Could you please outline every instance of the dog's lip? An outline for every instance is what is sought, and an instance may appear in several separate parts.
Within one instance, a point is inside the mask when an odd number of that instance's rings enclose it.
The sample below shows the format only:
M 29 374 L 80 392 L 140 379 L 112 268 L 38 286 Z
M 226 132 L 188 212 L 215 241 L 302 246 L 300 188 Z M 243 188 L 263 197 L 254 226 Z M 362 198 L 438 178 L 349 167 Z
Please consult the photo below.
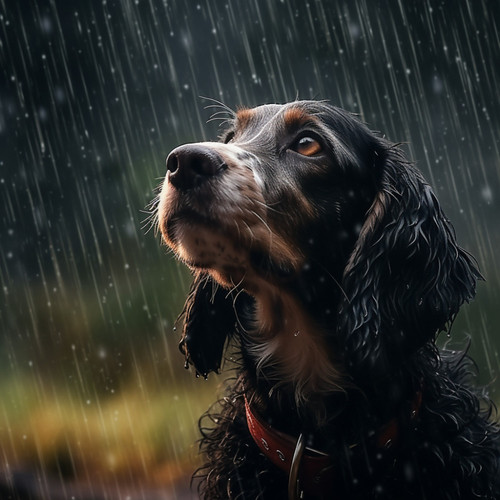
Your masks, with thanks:
M 199 220 L 202 223 L 207 223 L 207 217 L 199 213 L 199 211 L 189 208 L 182 208 L 173 213 L 169 218 L 171 222 L 188 221 L 194 220 L 195 221 Z
M 233 243 L 239 246 L 243 255 L 248 250 L 249 265 L 261 275 L 267 276 L 268 278 L 281 283 L 286 283 L 293 280 L 295 276 L 295 271 L 292 267 L 286 268 L 272 260 L 269 254 L 261 249 L 255 248 L 251 249 L 245 246 L 241 246 L 241 242 L 233 241 Z M 169 234 L 175 233 L 175 227 L 181 224 L 188 225 L 193 231 L 197 231 L 195 226 L 200 226 L 220 233 L 224 233 L 224 227 L 220 221 L 213 219 L 190 208 L 183 208 L 170 216 L 168 224 L 169 230 Z M 194 259 L 186 264 L 192 267 L 207 269 L 213 267 L 205 262 Z
M 181 208 L 169 216 L 168 219 L 167 224 L 172 226 L 185 223 L 191 225 L 199 225 L 216 229 L 220 229 L 222 225 L 220 221 L 206 214 L 200 213 L 200 211 L 192 208 Z

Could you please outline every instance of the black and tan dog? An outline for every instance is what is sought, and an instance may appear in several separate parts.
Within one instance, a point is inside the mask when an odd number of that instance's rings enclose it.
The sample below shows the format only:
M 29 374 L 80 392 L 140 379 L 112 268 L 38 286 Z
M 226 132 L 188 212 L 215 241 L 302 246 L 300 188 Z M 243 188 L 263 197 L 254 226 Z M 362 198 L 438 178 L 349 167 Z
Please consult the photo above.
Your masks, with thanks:
M 165 243 L 193 270 L 194 282 L 184 310 L 185 327 L 180 346 L 188 362 L 202 375 L 219 370 L 227 337 L 232 337 L 241 355 L 237 378 L 216 413 L 202 420 L 202 449 L 208 460 L 201 472 L 200 493 L 206 498 L 240 498 L 409 499 L 445 499 L 500 498 L 498 426 L 492 420 L 492 405 L 469 386 L 470 362 L 463 353 L 440 352 L 434 343 L 438 332 L 448 329 L 462 304 L 474 297 L 476 281 L 480 276 L 472 257 L 457 245 L 453 230 L 427 182 L 396 146 L 375 135 L 350 114 L 323 102 L 299 101 L 283 105 L 266 105 L 236 112 L 222 141 L 188 144 L 174 149 L 167 158 L 167 175 L 157 202 L 157 221 Z

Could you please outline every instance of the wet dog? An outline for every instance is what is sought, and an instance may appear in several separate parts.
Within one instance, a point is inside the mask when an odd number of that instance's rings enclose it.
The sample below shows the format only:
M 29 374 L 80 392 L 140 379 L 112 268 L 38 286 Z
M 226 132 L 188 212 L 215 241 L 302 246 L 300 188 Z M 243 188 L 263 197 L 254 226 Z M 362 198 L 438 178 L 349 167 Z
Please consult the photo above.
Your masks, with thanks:
M 201 494 L 206 498 L 427 498 L 498 498 L 499 443 L 490 403 L 470 386 L 471 363 L 465 354 L 439 350 L 435 344 L 437 334 L 450 326 L 461 305 L 473 298 L 479 274 L 474 259 L 457 244 L 454 232 L 429 185 L 398 147 L 373 133 L 349 113 L 323 102 L 298 101 L 283 105 L 267 105 L 235 112 L 221 141 L 187 144 L 174 149 L 167 158 L 167 174 L 157 204 L 157 221 L 164 241 L 193 272 L 194 280 L 184 311 L 184 330 L 180 346 L 187 360 L 201 376 L 220 369 L 227 338 L 231 338 L 240 357 L 235 381 L 218 407 L 201 421 L 201 447 L 208 460 L 199 473 Z

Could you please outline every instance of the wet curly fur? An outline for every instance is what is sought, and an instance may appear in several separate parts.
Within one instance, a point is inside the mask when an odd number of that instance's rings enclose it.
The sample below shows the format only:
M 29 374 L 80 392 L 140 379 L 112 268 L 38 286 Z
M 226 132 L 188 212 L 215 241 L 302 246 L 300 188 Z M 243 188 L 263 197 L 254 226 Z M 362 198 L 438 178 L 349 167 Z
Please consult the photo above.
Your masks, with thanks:
M 165 242 L 193 270 L 194 280 L 184 311 L 184 330 L 180 345 L 187 361 L 201 376 L 218 370 L 229 338 L 238 357 L 235 379 L 228 385 L 227 395 L 200 420 L 201 448 L 207 463 L 196 473 L 200 495 L 206 498 L 287 498 L 287 476 L 260 453 L 249 433 L 245 413 L 245 400 L 274 427 L 295 437 L 304 432 L 309 445 L 330 455 L 335 487 L 321 498 L 445 499 L 500 498 L 499 473 L 499 433 L 494 408 L 486 395 L 473 388 L 475 367 L 465 353 L 438 349 L 434 342 L 440 331 L 449 329 L 461 305 L 472 299 L 480 274 L 472 257 L 457 245 L 454 232 L 429 185 L 397 146 L 375 135 L 350 114 L 323 102 L 298 101 L 284 105 L 270 105 L 241 110 L 230 117 L 231 126 L 219 143 L 198 143 L 178 147 L 167 158 L 167 176 L 158 200 L 158 224 Z M 397 420 L 397 442 L 386 449 L 373 444 L 372 436 L 392 418 Z M 409 406 L 417 393 L 422 395 L 417 417 L 410 415 Z
M 426 349 L 426 353 L 421 352 L 422 361 L 429 363 L 428 368 L 438 375 L 426 386 L 426 399 L 420 413 L 418 424 L 405 432 L 404 443 L 397 452 L 381 458 L 379 450 L 368 449 L 362 463 L 355 472 L 350 461 L 356 458 L 342 456 L 349 443 L 337 438 L 334 450 L 337 460 L 335 474 L 342 478 L 331 497 L 325 494 L 324 498 L 439 499 L 499 498 L 497 481 L 498 467 L 498 448 L 495 443 L 498 429 L 487 421 L 491 418 L 492 405 L 465 386 L 471 374 L 468 370 L 470 363 L 461 353 L 439 353 L 433 349 Z M 204 498 L 286 498 L 287 478 L 277 472 L 273 465 L 261 454 L 248 434 L 243 397 L 246 375 L 241 375 L 226 397 L 219 403 L 220 407 L 201 417 L 200 426 L 202 434 L 201 451 L 206 454 L 207 462 L 194 476 L 202 479 L 200 490 Z M 359 430 L 368 434 L 370 426 L 363 426 L 362 416 L 354 413 L 351 417 L 362 426 Z

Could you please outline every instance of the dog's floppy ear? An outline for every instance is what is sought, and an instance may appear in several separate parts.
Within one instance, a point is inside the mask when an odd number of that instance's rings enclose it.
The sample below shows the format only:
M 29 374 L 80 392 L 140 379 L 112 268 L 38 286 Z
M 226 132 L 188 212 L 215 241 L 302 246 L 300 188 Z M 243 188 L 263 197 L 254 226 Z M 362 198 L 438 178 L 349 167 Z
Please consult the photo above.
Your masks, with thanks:
M 186 359 L 186 369 L 191 363 L 194 367 L 197 375 L 201 375 L 206 378 L 211 371 L 218 373 L 221 366 L 223 352 L 227 340 L 235 330 L 237 319 L 234 298 L 231 293 L 219 286 L 211 277 L 204 273 L 196 273 L 182 314 L 184 318 L 184 329 L 178 346 Z
M 404 157 L 403 153 L 395 146 L 384 146 L 377 155 L 378 192 L 370 209 L 344 273 L 343 285 L 345 296 L 339 309 L 338 334 L 345 349 L 346 360 L 354 376 L 367 377 L 388 374 L 407 360 L 409 355 L 442 330 L 449 327 L 461 305 L 474 296 L 476 281 L 481 277 L 473 258 L 457 245 L 453 228 L 445 216 L 434 194 L 419 172 Z

